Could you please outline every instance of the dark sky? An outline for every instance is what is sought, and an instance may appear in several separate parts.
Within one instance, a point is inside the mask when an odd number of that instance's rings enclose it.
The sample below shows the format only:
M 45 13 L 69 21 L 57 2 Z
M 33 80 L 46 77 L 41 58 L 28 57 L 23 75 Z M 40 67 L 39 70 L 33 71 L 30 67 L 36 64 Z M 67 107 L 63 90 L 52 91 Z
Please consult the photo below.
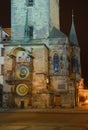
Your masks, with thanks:
M 88 25 L 87 27 L 88 23 L 88 0 L 60 0 L 60 17 L 61 31 L 68 35 L 69 35 L 70 28 L 71 24 L 71 13 L 73 8 L 74 12 L 74 18 L 75 26 L 77 34 L 79 44 L 81 51 L 81 62 L 82 72 L 82 76 L 85 80 L 85 83 L 88 87 Z M 0 9 L 0 26 L 5 27 L 10 27 L 10 13 L 11 15 L 10 8 L 10 0 L 1 0 Z
M 62 32 L 63 32 L 68 35 L 69 35 L 70 28 L 71 24 L 71 11 L 73 8 L 74 12 L 74 17 L 75 27 L 76 31 L 79 44 L 81 51 L 80 50 L 81 56 L 81 64 L 82 72 L 82 76 L 85 80 L 85 83 L 88 87 L 88 0 L 60 0 L 60 5 L 61 9 L 60 7 L 61 17 L 61 28 Z

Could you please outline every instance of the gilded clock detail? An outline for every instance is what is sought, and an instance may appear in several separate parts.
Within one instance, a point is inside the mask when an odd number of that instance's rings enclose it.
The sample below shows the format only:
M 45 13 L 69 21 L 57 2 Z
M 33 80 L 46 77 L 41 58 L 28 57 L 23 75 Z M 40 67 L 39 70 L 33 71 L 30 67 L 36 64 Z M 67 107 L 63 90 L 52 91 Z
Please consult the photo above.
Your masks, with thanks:
M 19 84 L 16 88 L 16 90 L 17 94 L 21 96 L 25 96 L 28 92 L 28 86 L 25 84 Z

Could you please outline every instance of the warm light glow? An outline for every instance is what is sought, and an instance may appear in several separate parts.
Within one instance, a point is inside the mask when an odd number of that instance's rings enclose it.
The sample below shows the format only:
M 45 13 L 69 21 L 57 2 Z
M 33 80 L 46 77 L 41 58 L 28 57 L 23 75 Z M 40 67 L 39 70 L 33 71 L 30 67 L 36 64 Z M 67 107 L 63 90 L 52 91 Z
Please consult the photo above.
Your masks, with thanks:
M 87 104 L 88 103 L 88 99 L 84 102 Z
M 49 79 L 48 78 L 46 79 L 47 85 L 49 83 Z

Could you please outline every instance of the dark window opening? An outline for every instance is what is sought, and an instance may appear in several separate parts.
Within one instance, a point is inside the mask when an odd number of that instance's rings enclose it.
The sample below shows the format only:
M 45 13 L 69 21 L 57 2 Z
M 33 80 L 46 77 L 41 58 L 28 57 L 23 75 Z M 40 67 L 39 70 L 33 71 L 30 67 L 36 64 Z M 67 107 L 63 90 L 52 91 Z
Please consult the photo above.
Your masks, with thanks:
M 33 39 L 33 26 L 29 26 L 29 33 L 30 39 Z
M 24 101 L 21 101 L 21 106 L 20 106 L 22 110 L 24 107 Z
M 4 48 L 1 48 L 1 56 L 4 56 Z
M 33 6 L 33 0 L 26 0 L 27 7 L 28 6 Z
M 53 58 L 54 66 L 54 70 L 55 72 L 59 71 L 59 57 L 55 52 L 55 54 Z

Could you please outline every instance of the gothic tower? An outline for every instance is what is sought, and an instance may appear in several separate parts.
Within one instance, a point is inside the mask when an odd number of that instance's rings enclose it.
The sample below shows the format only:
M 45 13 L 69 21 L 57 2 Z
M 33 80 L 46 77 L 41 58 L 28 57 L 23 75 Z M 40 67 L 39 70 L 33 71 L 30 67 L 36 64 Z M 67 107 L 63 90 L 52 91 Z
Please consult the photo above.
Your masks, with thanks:
M 70 107 L 74 107 L 76 102 L 75 97 L 75 87 L 76 81 L 80 81 L 78 80 L 81 79 L 76 77 L 76 80 L 73 76 L 74 72 L 77 74 L 75 75 L 80 77 L 79 54 L 79 52 L 75 53 L 78 49 L 77 45 L 72 45 L 72 43 L 77 43 L 71 39 L 74 38 L 75 40 L 73 33 L 74 27 L 72 21 L 72 26 L 70 36 L 70 42 L 67 36 L 62 32 L 60 31 L 59 14 L 59 0 L 11 0 L 11 28 L 12 32 L 11 36 L 11 40 L 10 44 L 5 44 L 5 58 L 4 85 L 4 91 L 9 94 L 8 96 L 8 100 L 4 101 L 5 102 L 13 107 L 22 108 L 51 108 Z M 74 58 L 75 60 L 72 59 Z
M 74 15 L 72 11 L 72 23 L 70 32 L 69 37 L 72 49 L 72 54 L 71 61 L 71 65 L 72 73 L 75 73 L 76 79 L 76 80 L 80 81 L 79 80 L 81 77 L 80 78 L 81 74 L 81 70 L 80 57 L 80 47 L 79 46 L 77 37 L 74 23 Z
M 43 0 L 45 1 L 39 0 L 23 0 L 22 2 L 19 0 L 11 0 L 11 20 L 12 40 L 23 40 L 24 38 L 24 32 L 25 24 L 27 24 L 29 31 L 30 29 L 31 34 L 29 36 L 31 37 L 32 34 L 32 38 L 35 39 L 46 38 L 50 35 L 49 34 L 53 27 L 57 27 L 55 28 L 59 29 L 59 0 Z M 27 11 L 28 13 L 28 18 L 26 15 Z M 28 21 L 26 21 L 26 16 L 27 18 Z

